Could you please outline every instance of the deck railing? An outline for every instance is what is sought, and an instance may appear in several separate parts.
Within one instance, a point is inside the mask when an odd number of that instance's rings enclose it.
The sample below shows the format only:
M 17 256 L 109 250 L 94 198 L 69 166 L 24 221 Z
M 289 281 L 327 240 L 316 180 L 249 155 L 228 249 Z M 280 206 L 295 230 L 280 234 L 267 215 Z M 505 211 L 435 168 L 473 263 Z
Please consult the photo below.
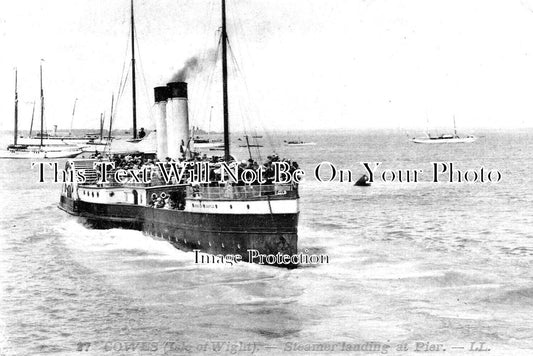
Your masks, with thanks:
M 297 187 L 289 184 L 272 184 L 268 185 L 248 185 L 240 186 L 232 185 L 211 187 L 213 186 L 191 186 L 187 187 L 187 197 L 190 198 L 211 200 L 240 199 L 247 199 L 271 196 L 284 196 L 297 194 Z

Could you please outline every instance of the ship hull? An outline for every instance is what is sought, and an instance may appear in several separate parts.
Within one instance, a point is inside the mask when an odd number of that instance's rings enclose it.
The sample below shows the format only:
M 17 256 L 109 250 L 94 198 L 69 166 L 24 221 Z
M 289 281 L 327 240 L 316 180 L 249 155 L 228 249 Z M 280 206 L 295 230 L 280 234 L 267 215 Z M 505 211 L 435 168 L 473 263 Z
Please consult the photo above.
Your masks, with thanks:
M 251 258 L 255 250 L 259 255 L 288 255 L 292 256 L 297 254 L 297 235 L 298 213 L 280 214 L 216 214 L 189 212 L 181 210 L 159 209 L 143 206 L 136 206 L 120 204 L 100 204 L 74 200 L 62 195 L 59 206 L 63 210 L 73 215 L 79 216 L 92 227 L 101 229 L 120 228 L 139 230 L 155 238 L 167 240 L 177 248 L 186 251 L 199 250 L 205 253 L 216 255 L 241 255 L 243 261 L 261 263 Z M 294 268 L 298 265 L 290 264 L 274 264 L 280 267 Z
M 50 158 L 48 159 L 65 158 L 72 158 L 77 156 L 83 152 L 81 150 L 59 151 L 19 151 L 13 150 L 11 151 L 0 151 L 0 159 L 43 159 Z
M 317 144 L 314 142 L 308 142 L 306 143 L 288 143 L 285 145 L 290 146 L 314 146 Z
M 418 144 L 439 144 L 460 143 L 471 143 L 476 141 L 478 139 L 475 137 L 470 137 L 466 138 L 447 138 L 443 139 L 437 138 L 415 138 L 411 139 L 411 142 Z

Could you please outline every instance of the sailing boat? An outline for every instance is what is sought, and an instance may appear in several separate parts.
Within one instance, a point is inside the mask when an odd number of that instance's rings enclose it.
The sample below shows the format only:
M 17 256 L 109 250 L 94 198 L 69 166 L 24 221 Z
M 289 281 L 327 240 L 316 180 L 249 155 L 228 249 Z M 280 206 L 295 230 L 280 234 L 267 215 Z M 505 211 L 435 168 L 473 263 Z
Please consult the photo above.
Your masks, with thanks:
M 217 138 L 211 138 L 211 126 L 213 106 L 210 107 L 209 122 L 208 131 L 207 133 L 208 137 L 202 137 L 197 134 L 203 131 L 198 127 L 193 126 L 191 136 L 194 138 L 192 138 L 194 149 L 203 149 L 207 148 L 211 150 L 220 150 L 224 148 L 221 139 Z
M 314 142 L 307 142 L 303 141 L 300 139 L 296 140 L 292 140 L 286 141 L 283 142 L 288 146 L 313 146 L 317 144 Z
M 43 145 L 44 100 L 44 94 L 42 84 L 42 63 L 40 69 L 40 82 L 41 104 L 41 120 L 40 141 L 39 145 L 35 145 L 19 144 L 17 139 L 18 133 L 18 98 L 17 81 L 18 73 L 16 68 L 15 71 L 15 99 L 14 122 L 14 139 L 13 144 L 8 145 L 6 151 L 0 151 L 0 158 L 23 159 L 48 158 L 71 158 L 79 155 L 82 151 L 76 146 L 61 145 L 59 146 L 47 146 Z
M 416 138 L 412 138 L 410 141 L 414 143 L 421 144 L 429 144 L 452 143 L 471 143 L 477 140 L 477 137 L 472 135 L 468 135 L 464 137 L 460 137 L 457 133 L 455 118 L 455 114 L 453 117 L 454 127 L 454 134 L 442 134 L 438 136 L 432 136 L 428 129 L 426 133 L 427 137 Z
M 298 236 L 299 196 L 297 183 L 277 183 L 268 177 L 265 182 L 250 183 L 241 178 L 234 181 L 216 181 L 195 183 L 173 179 L 162 183 L 160 178 L 148 183 L 122 182 L 101 182 L 93 165 L 96 160 L 75 160 L 67 161 L 66 170 L 73 173 L 83 170 L 86 177 L 96 177 L 83 182 L 65 182 L 61 190 L 59 208 L 72 215 L 81 217 L 91 226 L 98 228 L 108 228 L 119 227 L 138 230 L 157 238 L 166 240 L 177 248 L 187 251 L 195 250 L 215 255 L 239 255 L 239 260 L 290 268 L 298 266 L 302 258 L 297 249 Z M 161 161 L 169 157 L 168 165 L 186 159 L 183 148 L 190 137 L 188 114 L 188 91 L 186 82 L 173 82 L 163 86 L 154 87 L 154 91 L 157 138 L 157 155 Z M 236 163 L 230 153 L 227 52 L 228 39 L 226 29 L 226 0 L 221 0 L 222 25 L 220 35 L 222 66 L 223 134 L 224 152 L 223 161 L 212 162 L 216 166 L 206 174 L 210 177 L 219 173 L 229 164 Z M 162 162 L 152 170 L 155 177 L 161 177 L 168 172 Z M 265 261 L 257 256 L 269 256 Z M 197 161 L 193 158 L 189 162 Z
M 76 104 L 78 100 L 77 97 L 74 102 L 70 126 L 70 129 L 67 135 L 58 135 L 55 129 L 53 134 L 45 133 L 42 135 L 46 143 L 46 146 L 59 145 L 59 146 L 66 145 L 76 145 L 84 152 L 93 152 L 96 150 L 103 150 L 111 141 L 111 139 L 107 140 L 107 137 L 101 140 L 101 134 L 97 133 L 87 133 L 83 135 L 73 135 L 72 129 L 76 110 Z M 34 116 L 32 111 L 32 116 L 29 135 L 25 138 L 21 136 L 21 142 L 27 145 L 37 146 L 40 142 L 41 136 L 40 132 L 32 137 L 33 127 L 33 120 Z M 35 109 L 35 101 L 34 103 L 33 109 Z
M 198 133 L 203 131 L 198 128 L 193 126 L 192 131 L 193 143 L 194 149 L 200 149 L 207 148 L 211 150 L 223 150 L 224 148 L 221 139 L 217 138 L 211 138 L 211 126 L 212 118 L 213 106 L 211 106 L 209 116 L 209 123 L 207 133 L 207 138 L 203 136 L 199 136 Z

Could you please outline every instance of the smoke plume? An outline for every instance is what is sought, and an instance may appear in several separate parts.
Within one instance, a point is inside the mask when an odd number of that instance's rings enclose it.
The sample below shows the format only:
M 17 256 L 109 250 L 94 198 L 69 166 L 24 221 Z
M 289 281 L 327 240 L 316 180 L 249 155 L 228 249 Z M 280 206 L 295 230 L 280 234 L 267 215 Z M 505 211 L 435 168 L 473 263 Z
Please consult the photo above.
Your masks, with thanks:
M 201 55 L 196 55 L 186 60 L 182 68 L 177 71 L 171 78 L 171 82 L 180 82 L 185 81 L 194 75 L 199 73 L 203 70 L 210 65 L 215 63 L 217 59 L 217 50 L 212 49 Z

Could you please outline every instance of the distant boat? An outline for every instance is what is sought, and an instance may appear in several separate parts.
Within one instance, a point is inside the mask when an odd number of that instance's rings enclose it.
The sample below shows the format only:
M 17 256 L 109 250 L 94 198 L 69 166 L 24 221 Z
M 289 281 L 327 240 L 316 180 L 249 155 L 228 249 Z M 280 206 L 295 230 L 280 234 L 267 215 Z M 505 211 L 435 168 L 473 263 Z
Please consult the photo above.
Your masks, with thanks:
M 192 140 L 194 149 L 201 149 L 220 150 L 224 150 L 224 145 L 222 139 L 218 138 L 211 138 L 211 132 L 210 128 L 212 117 L 213 105 L 210 109 L 209 122 L 209 127 L 207 133 L 199 128 L 193 126 L 191 135 L 193 136 Z M 201 134 L 202 136 L 197 135 Z M 207 134 L 207 137 L 204 135 Z
M 27 138 L 21 137 L 20 143 L 30 146 L 35 146 L 40 144 L 42 138 L 45 146 L 55 146 L 74 145 L 79 147 L 84 152 L 92 152 L 96 150 L 104 150 L 111 142 L 111 140 L 115 138 L 109 135 L 106 138 L 103 134 L 103 129 L 104 121 L 103 112 L 100 116 L 100 129 L 99 133 L 87 133 L 83 135 L 72 135 L 72 124 L 74 117 L 76 104 L 77 98 L 73 108 L 71 128 L 68 134 L 57 134 L 57 125 L 54 125 L 54 132 L 51 134 L 47 132 L 39 132 L 33 136 L 31 135 L 33 124 L 33 113 L 32 116 L 32 124 L 30 128 L 30 133 Z
M 293 140 L 289 141 L 284 141 L 284 143 L 288 146 L 313 146 L 317 144 L 314 142 L 307 142 L 299 140 Z
M 247 135 L 245 135 L 244 138 L 246 140 L 246 144 L 239 145 L 239 147 L 244 148 L 259 148 L 264 146 L 260 144 L 256 142 L 257 143 L 250 143 L 249 136 Z M 242 141 L 240 138 L 237 140 Z
M 259 139 L 264 137 L 261 135 L 246 135 L 242 137 L 246 140 L 246 138 L 250 138 L 250 137 L 252 138 Z M 242 141 L 242 139 L 240 138 L 238 138 L 238 141 Z
M 44 102 L 44 97 L 42 85 L 42 65 L 41 63 L 40 72 L 41 94 L 41 132 L 39 145 L 35 145 L 19 144 L 17 140 L 18 134 L 18 101 L 17 78 L 17 71 L 15 68 L 15 100 L 14 123 L 14 140 L 13 144 L 8 145 L 6 151 L 0 151 L 0 159 L 28 159 L 51 158 L 70 158 L 75 157 L 82 152 L 80 148 L 76 146 L 64 145 L 44 145 L 43 142 L 44 135 L 43 134 Z
M 412 138 L 410 141 L 414 143 L 421 144 L 430 144 L 451 143 L 471 143 L 477 140 L 477 137 L 473 136 L 474 135 L 469 135 L 465 137 L 461 137 L 449 134 L 445 134 L 438 136 L 431 136 L 420 138 Z
M 452 143 L 471 143 L 477 140 L 477 137 L 473 135 L 468 135 L 461 138 L 457 133 L 456 125 L 455 120 L 455 116 L 453 117 L 454 125 L 454 134 L 444 134 L 437 136 L 433 136 L 428 132 L 426 133 L 427 137 L 414 138 L 410 139 L 411 142 L 419 144 L 429 144 Z
M 214 148 L 219 149 L 224 149 L 224 145 L 221 139 L 204 138 L 199 136 L 197 136 L 193 138 L 194 148 L 200 149 L 203 148 L 207 148 L 212 149 Z
M 18 144 L 16 145 L 9 145 L 6 151 L 0 151 L 0 159 L 42 159 L 46 158 L 50 159 L 61 158 L 72 158 L 77 156 L 82 152 L 79 147 L 71 146 L 31 146 Z

